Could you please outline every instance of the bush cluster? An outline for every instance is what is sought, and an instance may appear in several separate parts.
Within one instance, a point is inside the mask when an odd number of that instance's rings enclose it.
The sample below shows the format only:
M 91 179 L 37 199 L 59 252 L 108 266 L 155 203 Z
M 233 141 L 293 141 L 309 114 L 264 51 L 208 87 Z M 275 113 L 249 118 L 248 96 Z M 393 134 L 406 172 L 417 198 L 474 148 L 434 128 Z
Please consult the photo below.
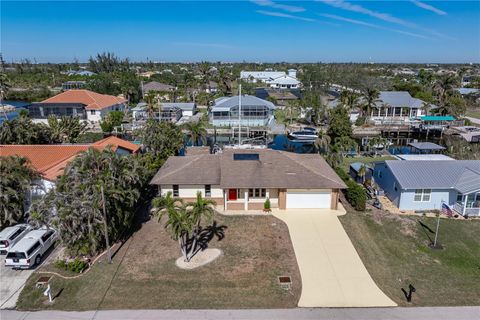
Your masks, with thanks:
M 77 258 L 75 260 L 68 262 L 64 260 L 58 260 L 55 262 L 55 266 L 60 269 L 66 270 L 77 273 L 81 273 L 88 268 L 88 263 L 84 261 Z
M 359 211 L 363 211 L 366 209 L 366 205 L 367 197 L 365 189 L 350 178 L 350 177 L 342 168 L 338 167 L 336 171 L 340 178 L 344 181 L 347 186 L 347 190 L 345 192 L 345 196 L 347 200 L 352 206 L 355 210 Z

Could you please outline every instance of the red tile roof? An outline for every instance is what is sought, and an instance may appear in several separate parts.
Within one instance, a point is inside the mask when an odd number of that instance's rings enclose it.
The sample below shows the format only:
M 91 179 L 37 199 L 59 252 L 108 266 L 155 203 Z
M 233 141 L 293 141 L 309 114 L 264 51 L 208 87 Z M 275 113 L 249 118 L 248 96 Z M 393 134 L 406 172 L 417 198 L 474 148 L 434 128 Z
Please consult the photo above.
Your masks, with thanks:
M 110 145 L 115 152 L 120 147 L 134 153 L 138 152 L 139 146 L 130 142 L 114 137 L 109 137 L 91 144 L 63 145 L 0 145 L 0 156 L 11 156 L 15 155 L 27 158 L 32 166 L 47 180 L 53 181 L 62 174 L 67 164 L 73 160 L 78 153 L 85 151 L 90 147 L 99 149 L 103 149 Z
M 92 91 L 81 89 L 83 90 L 69 90 L 45 100 L 41 103 L 81 103 L 86 105 L 86 110 L 99 110 L 110 107 L 114 105 L 124 103 L 128 101 L 125 99 L 110 95 L 100 94 Z

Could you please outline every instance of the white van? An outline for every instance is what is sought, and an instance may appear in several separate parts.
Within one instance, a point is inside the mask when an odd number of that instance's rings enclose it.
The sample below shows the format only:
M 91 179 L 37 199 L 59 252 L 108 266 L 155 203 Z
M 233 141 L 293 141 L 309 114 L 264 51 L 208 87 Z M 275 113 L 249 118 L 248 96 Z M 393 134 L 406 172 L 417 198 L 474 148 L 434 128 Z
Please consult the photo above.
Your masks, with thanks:
M 21 239 L 30 231 L 33 230 L 31 226 L 27 224 L 19 224 L 14 226 L 6 228 L 0 232 L 0 254 L 7 254 L 8 250 Z
M 57 237 L 56 231 L 52 229 L 48 229 L 44 227 L 40 229 L 31 231 L 22 239 L 12 247 L 11 247 L 6 256 L 5 262 L 5 266 L 9 266 L 15 268 L 27 269 L 35 265 L 39 265 L 44 254 L 54 243 Z

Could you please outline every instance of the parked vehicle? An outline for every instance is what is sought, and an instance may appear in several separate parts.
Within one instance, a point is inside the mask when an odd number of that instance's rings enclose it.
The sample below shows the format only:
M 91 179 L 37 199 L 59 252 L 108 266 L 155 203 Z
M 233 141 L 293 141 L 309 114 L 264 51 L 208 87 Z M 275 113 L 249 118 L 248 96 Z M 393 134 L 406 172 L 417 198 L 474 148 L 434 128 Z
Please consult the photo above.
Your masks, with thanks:
M 29 224 L 19 224 L 14 226 L 6 228 L 0 232 L 0 254 L 7 254 L 8 250 L 25 236 L 29 232 L 33 229 Z
M 5 265 L 15 268 L 26 269 L 36 265 L 39 265 L 43 256 L 54 243 L 57 237 L 56 230 L 44 228 L 31 231 L 22 239 L 11 248 L 7 254 L 5 261 Z

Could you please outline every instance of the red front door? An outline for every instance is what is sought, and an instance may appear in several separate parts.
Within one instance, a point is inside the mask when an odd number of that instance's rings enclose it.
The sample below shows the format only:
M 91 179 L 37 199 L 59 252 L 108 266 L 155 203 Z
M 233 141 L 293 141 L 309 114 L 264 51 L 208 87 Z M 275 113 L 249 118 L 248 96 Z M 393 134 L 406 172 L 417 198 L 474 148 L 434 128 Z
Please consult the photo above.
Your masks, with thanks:
M 237 189 L 229 189 L 228 198 L 228 200 L 237 200 Z

